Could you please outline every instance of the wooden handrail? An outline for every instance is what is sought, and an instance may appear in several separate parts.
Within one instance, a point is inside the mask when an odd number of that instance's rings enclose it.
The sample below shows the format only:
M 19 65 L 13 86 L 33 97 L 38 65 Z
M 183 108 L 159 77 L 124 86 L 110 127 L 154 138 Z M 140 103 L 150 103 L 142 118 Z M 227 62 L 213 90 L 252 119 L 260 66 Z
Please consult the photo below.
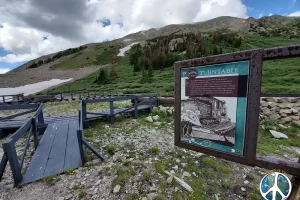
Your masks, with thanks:
M 0 168 L 0 181 L 4 171 L 4 169 L 8 161 L 9 161 L 13 175 L 14 180 L 14 184 L 17 185 L 21 183 L 23 177 L 21 172 L 26 154 L 27 150 L 29 146 L 30 138 L 33 132 L 34 137 L 34 141 L 35 149 L 37 148 L 38 144 L 38 134 L 36 118 L 38 118 L 39 122 L 40 123 L 44 123 L 43 120 L 42 108 L 44 107 L 40 103 L 38 108 L 32 117 L 21 127 L 2 144 L 4 151 L 4 155 L 1 161 Z M 24 149 L 22 154 L 21 161 L 19 162 L 15 146 L 15 143 L 29 130 Z

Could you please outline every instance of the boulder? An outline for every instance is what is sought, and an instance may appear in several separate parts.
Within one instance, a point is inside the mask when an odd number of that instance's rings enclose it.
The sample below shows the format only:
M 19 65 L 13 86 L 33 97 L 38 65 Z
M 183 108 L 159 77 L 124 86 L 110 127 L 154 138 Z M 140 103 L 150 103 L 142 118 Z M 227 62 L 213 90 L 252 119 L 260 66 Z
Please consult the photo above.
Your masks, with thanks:
M 282 103 L 283 101 L 283 99 L 281 98 L 274 98 L 275 102 L 278 103 Z
M 149 122 L 153 122 L 152 116 L 149 116 L 144 119 Z
M 282 114 L 292 114 L 293 110 L 292 112 L 292 109 L 281 109 L 279 112 Z
M 262 107 L 268 107 L 269 104 L 267 103 L 269 102 L 261 101 L 260 104 Z
M 163 123 L 161 122 L 154 122 L 153 124 L 157 126 L 159 126 Z
M 282 119 L 283 121 L 283 122 L 287 123 L 292 121 L 292 118 L 290 117 L 286 117 Z
M 269 108 L 273 108 L 276 107 L 276 103 L 272 102 L 268 102 L 268 106 Z
M 293 114 L 297 114 L 298 113 L 298 109 L 293 108 L 291 109 Z
M 300 127 L 300 121 L 294 121 L 292 122 Z
M 275 113 L 276 114 L 273 114 L 269 116 L 270 118 L 271 119 L 276 120 L 280 119 L 281 116 L 279 114 Z
M 283 113 L 279 114 L 282 116 L 280 117 L 287 117 L 287 114 Z
M 299 121 L 300 120 L 300 116 L 292 116 L 292 120 L 295 121 Z
M 146 195 L 148 200 L 152 200 L 155 199 L 156 195 L 157 197 L 156 193 L 150 193 Z
M 272 114 L 272 113 L 267 107 L 263 107 L 262 111 L 264 115 L 267 115 L 268 116 Z
M 288 136 L 283 133 L 277 131 L 271 130 L 270 131 L 270 132 L 274 138 L 279 139 L 288 139 Z
M 116 185 L 113 189 L 113 193 L 118 193 L 120 190 L 121 186 L 120 185 Z
M 152 117 L 154 121 L 159 121 L 160 119 L 161 118 L 157 115 L 156 115 Z
M 289 102 L 294 103 L 298 102 L 297 101 L 297 98 L 296 98 L 290 97 L 292 98 L 287 98 Z
M 274 107 L 269 109 L 272 111 L 279 112 L 280 110 L 280 108 L 278 107 Z
M 191 174 L 188 172 L 184 171 L 183 173 L 183 177 L 191 177 Z
M 167 183 L 170 184 L 171 184 L 172 180 L 173 180 L 173 176 L 169 176 L 167 179 Z
M 160 111 L 166 113 L 167 112 L 167 108 L 166 107 L 160 106 L 159 109 L 160 107 Z

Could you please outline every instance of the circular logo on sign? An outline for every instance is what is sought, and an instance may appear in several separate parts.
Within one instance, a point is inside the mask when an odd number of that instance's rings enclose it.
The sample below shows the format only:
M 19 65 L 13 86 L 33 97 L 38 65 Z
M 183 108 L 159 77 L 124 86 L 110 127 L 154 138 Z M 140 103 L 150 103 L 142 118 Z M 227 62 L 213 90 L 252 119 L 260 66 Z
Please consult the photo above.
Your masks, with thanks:
M 197 70 L 193 69 L 191 69 L 187 72 L 187 76 L 191 79 L 195 79 L 198 75 Z
M 288 198 L 291 193 L 292 188 L 291 183 L 289 179 L 286 175 L 283 174 L 278 172 L 272 172 L 263 177 L 263 178 L 260 183 L 260 192 L 264 199 L 267 200 L 284 200 Z

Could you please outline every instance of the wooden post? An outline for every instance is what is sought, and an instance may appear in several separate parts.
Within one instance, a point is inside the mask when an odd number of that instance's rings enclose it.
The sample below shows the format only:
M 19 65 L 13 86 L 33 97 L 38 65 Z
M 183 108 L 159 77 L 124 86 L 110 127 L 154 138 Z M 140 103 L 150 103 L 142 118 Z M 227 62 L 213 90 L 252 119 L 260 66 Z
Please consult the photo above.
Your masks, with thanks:
M 110 115 L 109 120 L 110 118 L 110 123 L 114 123 L 115 121 L 114 110 L 113 101 L 110 101 Z
M 33 130 L 32 128 L 33 132 L 34 139 L 35 151 L 37 148 L 39 143 L 38 138 L 38 131 L 37 126 L 36 117 L 33 117 L 32 120 L 32 124 Z
M 38 116 L 38 122 L 42 124 L 44 124 L 44 119 L 43 112 L 43 108 L 42 108 Z M 42 103 L 41 106 L 43 106 Z
M 0 139 L 4 137 L 4 130 L 2 129 L 0 129 Z
M 5 151 L 4 153 L 1 160 L 0 165 L 0 182 L 1 180 L 3 175 L 8 161 L 8 157 Z
M 60 97 L 61 95 L 61 102 L 63 99 L 63 94 L 61 92 Z
M 7 154 L 8 159 L 11 167 L 12 175 L 13 173 L 14 184 L 15 186 L 21 183 L 23 177 L 22 176 L 20 166 L 17 155 L 16 150 L 14 145 L 11 141 L 11 139 L 8 139 L 7 141 L 3 143 L 3 146 L 4 150 Z
M 85 129 L 88 128 L 88 123 L 86 119 L 86 103 L 83 101 L 81 101 L 81 107 L 82 117 L 83 127 L 81 128 Z
M 292 192 L 289 198 L 287 199 L 290 200 L 300 200 L 300 177 L 296 177 L 294 175 L 291 181 L 292 185 Z M 298 163 L 300 163 L 300 157 L 298 160 Z
M 156 100 L 156 106 L 158 107 L 160 105 L 160 101 L 157 95 Z
M 85 162 L 85 158 L 82 142 L 82 130 L 77 130 L 77 135 L 79 147 L 81 159 L 82 160 L 82 164 L 83 166 Z
M 138 106 L 137 108 L 138 104 L 138 97 L 135 97 L 134 102 L 134 118 L 137 119 L 138 117 Z
M 152 100 L 153 96 L 150 96 L 149 99 L 150 107 L 150 111 L 151 113 L 153 108 L 152 104 Z

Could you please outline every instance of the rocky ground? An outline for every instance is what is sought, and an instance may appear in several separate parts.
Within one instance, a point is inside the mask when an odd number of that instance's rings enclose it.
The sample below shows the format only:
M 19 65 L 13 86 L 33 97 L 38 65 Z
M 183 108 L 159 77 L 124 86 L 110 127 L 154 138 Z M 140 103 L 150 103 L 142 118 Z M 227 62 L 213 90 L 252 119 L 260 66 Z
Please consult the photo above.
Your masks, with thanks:
M 88 151 L 86 151 L 87 163 L 79 169 L 70 170 L 66 173 L 41 180 L 18 188 L 14 188 L 11 173 L 8 166 L 0 185 L 0 200 L 17 199 L 25 200 L 29 199 L 36 200 L 47 199 L 59 200 L 92 199 L 115 200 L 119 199 L 132 200 L 141 199 L 146 200 L 179 199 L 212 199 L 217 200 L 226 199 L 230 200 L 261 199 L 258 188 L 259 182 L 267 170 L 255 167 L 250 167 L 181 148 L 174 147 L 174 123 L 172 115 L 173 108 L 163 108 L 163 110 L 155 109 L 149 117 L 149 113 L 141 113 L 138 119 L 119 117 L 114 125 L 102 120 L 91 122 L 89 128 L 85 130 L 85 137 L 106 157 L 103 163 Z M 53 115 L 77 112 L 78 103 L 66 102 L 56 106 L 57 103 L 44 104 L 46 115 Z M 24 137 L 16 146 L 17 152 L 21 153 L 25 141 Z M 90 110 L 106 109 L 108 105 L 104 104 L 100 107 L 89 107 Z M 32 149 L 28 150 L 27 163 L 30 159 Z M 299 128 L 297 128 L 295 137 L 299 137 Z M 173 176 L 177 177 L 185 183 L 180 183 Z M 297 154 L 287 154 L 295 159 Z M 129 102 L 121 102 L 120 107 L 125 105 Z M 4 153 L 0 149 L 0 156 Z M 190 186 L 193 191 L 188 191 Z M 284 154 L 278 156 L 284 158 Z M 1 139 L 1 143 L 6 139 Z

